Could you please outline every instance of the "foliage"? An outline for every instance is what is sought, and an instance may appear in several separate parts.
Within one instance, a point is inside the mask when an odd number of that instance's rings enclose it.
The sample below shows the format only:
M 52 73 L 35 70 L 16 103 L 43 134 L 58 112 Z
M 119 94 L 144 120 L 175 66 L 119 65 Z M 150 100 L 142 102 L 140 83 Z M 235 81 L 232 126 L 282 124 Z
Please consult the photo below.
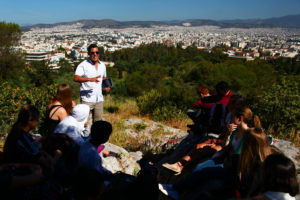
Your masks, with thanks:
M 300 131 L 300 109 L 299 105 L 300 99 L 300 95 L 299 84 L 300 76 L 291 77 L 283 77 L 279 83 L 275 83 L 261 95 L 257 98 L 253 105 L 254 110 L 259 114 L 264 125 L 272 128 L 276 134 L 287 137 L 289 133 L 292 133 L 292 129 L 295 129 L 296 133 Z
M 21 35 L 21 30 L 19 26 L 17 24 L 11 23 L 0 22 L 0 80 L 7 80 L 10 78 L 16 77 L 16 75 L 20 75 L 20 68 L 25 65 L 24 64 L 24 59 L 22 53 L 15 49 L 15 48 L 19 43 Z
M 152 114 L 152 118 L 155 120 L 160 121 L 165 121 L 173 119 L 181 119 L 185 117 L 185 115 L 182 110 L 179 109 L 175 106 L 170 105 L 166 105 L 155 109 Z
M 168 101 L 156 90 L 150 90 L 150 91 L 144 94 L 144 95 L 137 98 L 137 106 L 139 107 L 139 111 L 143 114 L 150 114 L 150 115 L 154 120 L 161 121 L 169 120 L 173 118 L 176 118 L 184 116 L 183 115 L 182 111 Z
M 79 63 L 80 62 L 71 63 L 68 61 L 64 59 L 60 59 L 59 64 L 58 62 L 59 69 L 56 71 L 54 71 L 53 81 L 58 85 L 65 83 L 70 85 L 72 89 L 72 94 L 73 100 L 78 100 L 79 102 L 79 96 L 80 96 L 79 92 L 79 88 L 80 84 L 73 81 L 75 68 L 76 68 Z
M 137 132 L 139 132 L 146 129 L 147 125 L 143 123 L 138 123 L 134 124 L 134 127 Z
M 31 62 L 27 68 L 28 70 L 25 71 L 28 78 L 29 81 L 30 79 L 30 84 L 31 84 L 35 87 L 42 87 L 53 84 L 54 82 L 54 73 L 53 71 L 47 62 L 43 61 L 34 61 L 36 62 Z
M 0 105 L 1 109 L 0 122 L 0 126 L 2 131 L 1 134 L 7 134 L 11 126 L 15 121 L 21 105 L 29 103 L 37 107 L 41 113 L 41 117 L 42 119 L 46 109 L 46 104 L 49 100 L 55 93 L 57 89 L 57 85 L 50 85 L 46 87 L 19 87 L 14 85 L 10 85 L 7 81 L 0 84 L 0 90 L 2 91 L 0 95 Z
M 283 73 L 286 74 L 294 74 L 299 75 L 300 73 L 300 63 L 299 61 L 297 62 L 296 58 L 281 57 L 277 59 L 272 59 L 268 61 L 273 65 L 273 66 L 276 71 L 281 74 Z
M 119 80 L 114 80 L 114 86 L 110 92 L 113 96 L 114 95 L 121 97 L 124 97 L 129 96 L 128 93 L 125 81 L 126 80 L 123 79 Z
M 156 108 L 160 107 L 163 103 L 163 99 L 161 94 L 156 90 L 150 90 L 150 91 L 144 94 L 144 95 L 137 98 L 137 105 L 141 114 L 153 113 Z
M 10 23 L 0 22 L 0 56 L 3 56 L 7 54 L 8 53 L 12 53 L 13 51 L 13 47 L 17 46 L 19 43 L 19 42 L 21 35 L 21 30 L 18 24 Z

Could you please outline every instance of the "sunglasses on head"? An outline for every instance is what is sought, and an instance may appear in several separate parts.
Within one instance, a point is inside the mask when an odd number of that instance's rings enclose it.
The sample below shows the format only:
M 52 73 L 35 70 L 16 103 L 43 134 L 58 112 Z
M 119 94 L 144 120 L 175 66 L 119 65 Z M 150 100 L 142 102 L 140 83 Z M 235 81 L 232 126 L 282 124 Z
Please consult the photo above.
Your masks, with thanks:
M 92 52 L 88 53 L 92 55 L 93 54 L 99 54 L 99 51 L 95 51 L 97 52 Z

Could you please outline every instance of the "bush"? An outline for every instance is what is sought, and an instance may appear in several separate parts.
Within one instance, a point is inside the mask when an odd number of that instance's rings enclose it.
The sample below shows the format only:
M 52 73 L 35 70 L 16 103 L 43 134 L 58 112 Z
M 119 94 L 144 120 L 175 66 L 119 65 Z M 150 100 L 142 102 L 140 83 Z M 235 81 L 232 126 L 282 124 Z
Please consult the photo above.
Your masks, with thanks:
M 257 100 L 253 104 L 253 108 L 259 115 L 263 123 L 267 127 L 272 128 L 277 135 L 287 138 L 289 138 L 294 129 L 297 133 L 300 129 L 300 109 L 299 104 L 300 100 L 299 83 L 299 76 L 296 76 L 294 81 L 292 77 L 288 77 L 282 78 L 280 82 L 272 85 L 264 94 L 259 96 Z
M 154 120 L 161 121 L 167 121 L 171 119 L 179 118 L 183 118 L 184 117 L 184 113 L 179 109 L 175 106 L 170 105 L 166 105 L 166 106 L 159 107 L 154 110 L 151 116 Z
M 144 95 L 137 98 L 137 105 L 141 114 L 152 114 L 156 108 L 159 108 L 163 103 L 163 99 L 161 94 L 156 90 L 153 90 L 153 89 L 146 93 L 144 93 Z
M 20 108 L 21 104 L 31 104 L 37 107 L 41 114 L 41 118 L 44 118 L 44 114 L 46 109 L 46 104 L 49 100 L 56 92 L 58 85 L 50 85 L 47 87 L 33 87 L 29 88 L 25 87 L 19 87 L 10 85 L 8 82 L 3 82 L 5 83 L 0 84 L 0 88 L 1 92 L 0 95 L 0 105 L 1 109 L 0 118 L 0 126 L 2 131 L 0 134 L 7 134 L 11 126 L 14 122 L 16 118 Z
M 126 85 L 124 80 L 114 80 L 114 86 L 111 90 L 110 92 L 112 95 L 124 97 L 128 96 L 128 93 Z
M 155 90 L 150 90 L 150 91 L 144 94 L 144 95 L 137 98 L 137 105 L 141 114 L 148 114 L 150 115 L 152 119 L 159 121 L 164 121 L 169 120 L 175 118 L 180 118 L 184 117 L 184 113 L 176 106 L 162 96 L 161 93 Z

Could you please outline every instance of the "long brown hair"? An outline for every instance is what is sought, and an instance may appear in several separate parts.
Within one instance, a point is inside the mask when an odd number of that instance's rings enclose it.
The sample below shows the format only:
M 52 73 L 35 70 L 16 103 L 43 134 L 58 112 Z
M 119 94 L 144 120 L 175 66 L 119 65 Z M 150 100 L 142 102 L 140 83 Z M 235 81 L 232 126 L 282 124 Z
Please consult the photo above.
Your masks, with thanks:
M 255 165 L 259 163 L 264 161 L 266 157 L 272 153 L 272 150 L 269 144 L 267 136 L 263 130 L 262 128 L 256 127 L 255 128 L 251 128 L 244 132 L 243 138 L 243 145 L 241 153 L 238 167 L 238 171 L 240 174 L 240 178 L 243 179 L 249 177 L 251 171 Z
M 65 109 L 69 116 L 70 113 L 71 115 L 72 109 L 72 91 L 71 87 L 67 84 L 62 84 L 60 85 L 59 86 L 56 95 L 51 99 L 47 105 L 47 109 L 49 110 L 51 105 L 52 104 L 56 101 L 59 101 Z

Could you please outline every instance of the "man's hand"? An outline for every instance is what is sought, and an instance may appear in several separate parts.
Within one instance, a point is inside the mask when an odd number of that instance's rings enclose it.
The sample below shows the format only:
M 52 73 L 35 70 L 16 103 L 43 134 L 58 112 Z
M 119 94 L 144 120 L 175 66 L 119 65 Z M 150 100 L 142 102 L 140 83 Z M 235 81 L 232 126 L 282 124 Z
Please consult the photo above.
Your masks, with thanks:
M 92 82 L 96 82 L 97 83 L 101 81 L 97 80 L 102 76 L 100 74 L 99 76 L 92 78 L 91 77 L 89 81 Z

